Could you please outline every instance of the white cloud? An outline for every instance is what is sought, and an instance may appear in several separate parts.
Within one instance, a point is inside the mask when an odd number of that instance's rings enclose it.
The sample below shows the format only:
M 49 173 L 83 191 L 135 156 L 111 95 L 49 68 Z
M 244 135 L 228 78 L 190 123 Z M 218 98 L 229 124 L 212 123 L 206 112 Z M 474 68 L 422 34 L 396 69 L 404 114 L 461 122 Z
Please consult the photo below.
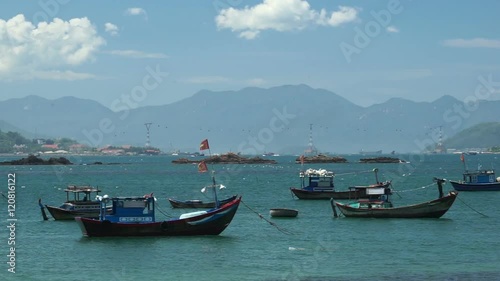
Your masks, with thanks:
M 71 71 L 37 71 L 39 72 L 34 72 L 29 74 L 26 78 L 32 78 L 48 80 L 66 80 L 70 81 L 79 80 L 93 79 L 97 79 L 97 78 L 94 74 L 84 73 L 79 73 Z
M 397 27 L 393 26 L 389 26 L 386 28 L 387 32 L 394 33 L 399 33 L 399 29 Z
M 267 80 L 266 82 L 263 78 L 255 78 L 247 80 L 247 84 L 254 86 L 261 86 L 265 84 L 266 84 Z
M 74 67 L 94 60 L 94 56 L 101 46 L 105 45 L 105 40 L 98 35 L 96 29 L 87 18 L 74 18 L 67 21 L 58 18 L 54 18 L 52 22 L 39 22 L 36 27 L 30 22 L 25 19 L 24 15 L 20 14 L 6 21 L 0 18 L 0 78 L 11 79 L 16 79 L 16 75 L 23 75 L 27 73 L 33 73 L 49 71 L 60 71 L 60 68 L 65 68 Z
M 163 59 L 168 58 L 168 56 L 162 53 L 148 53 L 140 51 L 134 50 L 114 50 L 105 52 L 114 55 L 127 57 L 132 58 L 150 58 Z
M 111 23 L 105 23 L 105 31 L 109 33 L 109 34 L 113 36 L 117 36 L 118 34 L 118 32 L 119 28 L 115 25 Z
M 136 16 L 138 16 L 143 15 L 147 20 L 147 14 L 145 10 L 143 8 L 133 7 L 134 8 L 129 8 L 125 11 L 125 15 Z
M 332 12 L 331 16 L 329 18 L 326 13 L 326 12 L 323 8 L 320 13 L 319 19 L 317 20 L 318 24 L 324 25 L 337 26 L 357 20 L 358 9 L 351 7 L 343 6 L 339 6 L 339 10 L 337 11 Z
M 442 44 L 445 46 L 451 47 L 468 48 L 500 48 L 500 40 L 496 39 L 476 38 L 472 38 L 474 39 L 451 39 L 443 41 Z
M 192 77 L 185 79 L 181 80 L 184 82 L 192 84 L 206 84 L 221 83 L 225 83 L 230 81 L 230 79 L 226 77 L 220 76 L 200 76 L 198 77 Z
M 221 10 L 215 19 L 218 29 L 230 29 L 231 31 L 239 33 L 239 37 L 247 39 L 253 39 L 257 37 L 261 31 L 270 29 L 282 32 L 286 31 L 301 30 L 312 25 L 333 26 L 337 26 L 357 20 L 358 9 L 353 7 L 339 6 L 339 10 L 328 13 L 323 9 L 320 11 L 313 10 L 307 1 L 303 0 L 264 0 L 263 2 L 252 7 L 247 6 L 242 9 L 229 8 Z

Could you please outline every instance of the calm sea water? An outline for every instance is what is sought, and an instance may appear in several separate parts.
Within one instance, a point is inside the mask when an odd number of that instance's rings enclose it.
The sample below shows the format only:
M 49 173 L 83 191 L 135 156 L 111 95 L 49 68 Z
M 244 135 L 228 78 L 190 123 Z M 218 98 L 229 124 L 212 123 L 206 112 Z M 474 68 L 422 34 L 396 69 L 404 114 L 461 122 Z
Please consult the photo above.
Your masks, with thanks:
M 9 272 L 9 239 L 7 200 L 0 198 L 0 253 L 0 280 L 99 280 L 118 281 L 141 280 L 500 280 L 500 192 L 461 193 L 452 208 L 441 219 L 371 219 L 333 218 L 329 201 L 311 201 L 294 199 L 289 190 L 289 186 L 298 186 L 300 165 L 294 164 L 295 157 L 273 157 L 280 163 L 275 165 L 214 165 L 217 180 L 228 187 L 218 195 L 242 194 L 245 205 L 241 205 L 233 221 L 221 235 L 212 237 L 104 238 L 85 238 L 74 221 L 43 221 L 37 201 L 40 197 L 45 204 L 60 205 L 65 199 L 64 188 L 69 184 L 98 186 L 109 196 L 141 195 L 153 192 L 158 199 L 157 205 L 167 216 L 178 216 L 183 210 L 171 209 L 166 197 L 182 199 L 207 199 L 199 190 L 210 182 L 209 174 L 198 174 L 195 165 L 171 165 L 172 157 L 157 156 L 153 157 L 93 157 L 71 158 L 72 162 L 83 163 L 103 162 L 111 165 L 36 166 L 0 166 L 2 193 L 7 193 L 7 173 L 16 173 L 15 274 Z M 379 180 L 392 179 L 397 193 L 393 198 L 395 204 L 401 205 L 438 198 L 437 186 L 427 186 L 434 176 L 460 180 L 463 167 L 458 155 L 399 155 L 410 164 L 365 164 L 355 163 L 359 156 L 345 156 L 351 163 L 339 164 L 306 165 L 305 168 L 326 168 L 336 171 L 335 185 L 340 191 L 351 185 L 369 184 L 374 182 L 373 168 L 379 168 Z M 500 155 L 478 155 L 466 158 L 468 166 L 475 169 L 480 163 L 484 168 L 500 167 Z M 299 210 L 298 218 L 278 219 L 269 217 L 269 209 L 276 207 L 294 208 Z M 158 212 L 159 220 L 168 218 Z M 444 189 L 451 190 L 451 185 L 447 184 Z M 10 157 L 0 157 L 1 162 Z

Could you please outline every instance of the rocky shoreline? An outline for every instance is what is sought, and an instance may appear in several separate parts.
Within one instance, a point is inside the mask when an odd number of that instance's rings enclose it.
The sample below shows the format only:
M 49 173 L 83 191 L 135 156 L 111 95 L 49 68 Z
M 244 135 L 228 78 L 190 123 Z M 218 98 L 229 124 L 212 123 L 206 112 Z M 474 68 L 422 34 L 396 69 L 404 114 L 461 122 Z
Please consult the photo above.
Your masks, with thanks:
M 74 164 L 67 159 L 63 157 L 55 158 L 49 158 L 48 161 L 33 155 L 29 155 L 28 157 L 17 160 L 15 160 L 0 162 L 0 165 L 71 165 Z
M 175 164 L 187 164 L 198 163 L 202 161 L 208 164 L 277 164 L 276 160 L 268 159 L 264 159 L 259 157 L 255 157 L 249 158 L 243 157 L 235 153 L 227 153 L 227 154 L 211 156 L 204 159 L 199 159 L 193 160 L 185 158 L 181 158 L 170 161 Z
M 406 163 L 406 161 L 398 158 L 388 157 L 375 157 L 371 158 L 363 158 L 358 161 L 361 163 Z
M 339 156 L 328 156 L 321 154 L 313 156 L 304 156 L 301 161 L 301 157 L 296 158 L 295 163 L 347 163 L 347 159 Z

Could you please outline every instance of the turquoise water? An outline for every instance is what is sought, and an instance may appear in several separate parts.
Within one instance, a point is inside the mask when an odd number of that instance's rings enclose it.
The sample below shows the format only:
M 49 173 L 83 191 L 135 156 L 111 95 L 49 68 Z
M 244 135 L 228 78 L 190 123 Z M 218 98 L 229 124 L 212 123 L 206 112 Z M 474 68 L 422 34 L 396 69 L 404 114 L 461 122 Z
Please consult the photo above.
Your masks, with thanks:
M 45 204 L 58 205 L 65 200 L 64 188 L 69 184 L 89 184 L 98 186 L 109 196 L 141 195 L 153 192 L 158 199 L 157 205 L 169 216 L 177 216 L 184 211 L 170 208 L 167 197 L 182 199 L 206 199 L 199 189 L 210 183 L 209 175 L 198 173 L 195 165 L 175 165 L 169 162 L 175 158 L 163 156 L 143 157 L 90 157 L 72 158 L 71 162 L 88 163 L 99 161 L 115 165 L 34 166 L 0 166 L 1 190 L 6 195 L 8 186 L 7 173 L 16 173 L 16 185 L 15 274 L 8 272 L 9 239 L 7 200 L 0 198 L 0 249 L 1 255 L 0 280 L 99 280 L 118 281 L 141 280 L 500 280 L 500 192 L 461 193 L 449 212 L 440 219 L 371 219 L 333 218 L 329 201 L 306 201 L 293 198 L 288 188 L 299 185 L 298 172 L 301 166 L 294 163 L 295 157 L 273 157 L 280 163 L 275 165 L 215 165 L 218 181 L 228 187 L 218 195 L 242 194 L 245 205 L 241 205 L 233 221 L 221 235 L 212 237 L 104 238 L 85 238 L 74 222 L 43 221 L 37 201 L 40 197 Z M 458 155 L 399 155 L 410 164 L 366 164 L 354 163 L 360 156 L 345 156 L 351 163 L 337 164 L 308 165 L 304 167 L 333 169 L 336 173 L 335 184 L 340 191 L 351 185 L 369 184 L 374 182 L 373 168 L 379 168 L 379 180 L 392 179 L 398 195 L 393 196 L 394 204 L 401 205 L 437 198 L 438 193 L 435 185 L 422 188 L 431 183 L 434 176 L 460 180 L 463 167 Z M 467 158 L 467 166 L 475 168 L 479 162 L 486 168 L 500 166 L 500 155 L 478 155 Z M 278 207 L 299 209 L 299 217 L 291 219 L 278 219 L 269 217 L 269 209 Z M 452 190 L 451 184 L 445 184 L 445 191 Z M 159 213 L 159 219 L 168 218 Z M 10 158 L 1 157 L 0 162 Z

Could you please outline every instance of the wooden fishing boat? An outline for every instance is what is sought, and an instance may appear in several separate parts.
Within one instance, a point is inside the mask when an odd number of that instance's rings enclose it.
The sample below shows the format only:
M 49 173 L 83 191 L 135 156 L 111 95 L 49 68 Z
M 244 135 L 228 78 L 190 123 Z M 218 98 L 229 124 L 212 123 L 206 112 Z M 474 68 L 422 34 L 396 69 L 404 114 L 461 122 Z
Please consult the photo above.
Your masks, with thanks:
M 298 210 L 285 208 L 274 208 L 270 209 L 270 216 L 275 217 L 296 217 L 298 214 Z
M 228 203 L 206 211 L 200 211 L 183 214 L 178 218 L 162 221 L 156 221 L 155 216 L 155 200 L 152 194 L 140 197 L 120 197 L 101 199 L 100 204 L 101 213 L 98 219 L 94 219 L 81 217 L 77 217 L 76 220 L 84 236 L 91 237 L 120 236 L 183 236 L 206 235 L 219 235 L 231 222 L 237 210 L 241 200 L 241 197 L 236 198 Z M 105 210 L 107 204 L 112 204 L 112 213 L 106 214 Z
M 385 194 L 383 188 L 368 190 L 372 197 L 367 199 L 360 199 L 350 203 L 345 204 L 336 202 L 332 199 L 331 204 L 334 215 L 337 217 L 336 206 L 344 216 L 349 217 L 372 218 L 439 218 L 447 212 L 454 202 L 458 194 L 457 192 L 453 191 L 449 192 L 447 196 L 443 196 L 442 187 L 444 180 L 438 179 L 437 180 L 440 195 L 438 199 L 416 204 L 397 207 L 393 206 L 389 196 Z
M 204 187 L 201 191 L 204 192 L 209 188 L 213 190 L 215 206 L 214 208 L 207 210 L 192 212 L 183 214 L 178 218 L 162 221 L 156 221 L 155 214 L 155 199 L 152 194 L 141 197 L 118 197 L 112 198 L 98 197 L 100 204 L 100 213 L 98 219 L 93 219 L 81 217 L 75 218 L 84 236 L 92 237 L 115 236 L 183 236 L 206 235 L 218 235 L 225 230 L 232 220 L 238 208 L 241 201 L 241 196 L 235 198 L 227 203 L 223 204 L 217 199 L 217 188 L 225 188 L 225 186 L 216 183 L 213 170 L 212 175 L 212 185 Z M 198 165 L 198 172 L 207 172 L 208 169 L 205 162 L 201 161 Z M 208 139 L 204 139 L 200 145 L 200 150 L 209 149 Z M 113 210 L 108 214 L 106 211 L 108 204 L 111 204 Z
M 188 200 L 182 201 L 171 198 L 167 198 L 173 208 L 214 208 L 216 204 L 215 205 L 215 201 L 212 201 L 208 202 L 200 200 Z M 221 205 L 232 201 L 237 198 L 237 194 L 226 199 L 220 200 L 219 202 Z
M 449 180 L 454 189 L 458 191 L 500 191 L 500 177 L 496 178 L 494 170 L 484 170 L 468 171 L 466 170 L 463 174 L 463 180 L 457 181 Z
M 468 171 L 466 163 L 465 154 L 461 153 L 460 159 L 464 166 L 463 179 L 460 181 L 450 181 L 454 189 L 458 191 L 500 191 L 500 177 L 496 178 L 494 169 L 486 170 L 481 169 L 481 165 L 478 165 L 477 170 Z
M 325 200 L 333 198 L 334 199 L 351 199 L 366 198 L 368 195 L 366 190 L 372 188 L 384 188 L 386 193 L 390 194 L 392 191 L 390 187 L 391 181 L 379 182 L 377 175 L 378 169 L 373 169 L 376 175 L 377 183 L 373 185 L 363 186 L 354 186 L 345 191 L 337 191 L 334 186 L 334 173 L 323 169 L 317 170 L 313 169 L 309 169 L 304 172 L 300 172 L 299 176 L 301 180 L 301 188 L 290 187 L 290 191 L 299 199 L 310 199 Z
M 59 207 L 47 205 L 44 206 L 55 220 L 72 220 L 76 217 L 98 218 L 100 213 L 100 203 L 94 198 L 102 191 L 97 188 L 90 186 L 82 186 L 70 185 L 64 190 L 66 193 L 66 201 Z

